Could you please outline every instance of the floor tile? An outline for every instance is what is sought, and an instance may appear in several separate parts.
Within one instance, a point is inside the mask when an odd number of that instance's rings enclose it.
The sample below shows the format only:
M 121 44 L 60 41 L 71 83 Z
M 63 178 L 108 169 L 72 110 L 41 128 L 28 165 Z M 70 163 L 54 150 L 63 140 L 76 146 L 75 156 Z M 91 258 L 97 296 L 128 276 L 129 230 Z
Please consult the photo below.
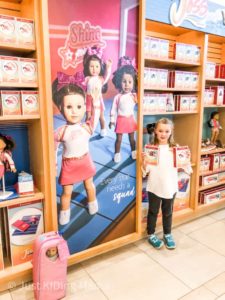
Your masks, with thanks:
M 68 281 L 72 281 L 87 275 L 86 271 L 85 270 L 81 264 L 76 264 L 69 267 L 68 268 L 67 275 L 67 279 Z
M 110 267 L 98 269 L 90 266 L 87 267 L 87 271 L 109 300 L 135 300 L 139 299 L 146 300 L 152 299 L 163 300 L 172 300 L 177 299 L 190 291 L 190 289 L 155 262 L 144 253 L 135 254 L 133 257 L 128 251 L 126 259 L 117 259 L 117 263 L 109 265 Z
M 177 248 L 174 250 L 169 250 L 165 248 L 158 251 L 151 247 L 146 253 L 163 267 L 170 271 L 174 275 L 181 280 L 188 286 L 193 289 L 199 287 L 207 281 L 210 280 L 221 273 L 225 271 L 225 257 L 215 252 L 203 245 L 199 243 L 187 236 L 177 231 L 174 235 L 175 240 L 177 244 Z
M 206 288 L 205 287 L 201 287 L 192 291 L 188 294 L 178 300 L 215 300 L 217 296 L 211 292 Z
M 223 294 L 223 295 L 215 299 L 218 300 L 225 300 L 225 294 Z
M 182 233 L 188 234 L 196 230 L 203 228 L 208 225 L 217 222 L 210 216 L 206 216 L 193 221 L 187 223 L 178 227 L 179 231 L 184 232 Z
M 224 272 L 218 276 L 205 284 L 205 285 L 208 289 L 214 293 L 219 296 L 220 295 L 225 294 L 225 272 Z
M 3 291 L 5 292 L 0 292 L 0 300 L 12 300 L 12 299 L 11 295 L 9 291 Z
M 190 234 L 190 237 L 196 240 L 212 249 L 216 252 L 221 254 L 225 256 L 225 233 L 224 235 L 225 229 L 225 223 L 220 221 L 205 227 Z
M 20 287 L 16 287 L 16 288 L 10 290 L 11 296 L 13 300 L 32 300 L 34 299 L 33 286 L 33 285 L 29 283 L 24 286 Z
M 211 217 L 217 220 L 225 220 L 225 209 L 221 209 L 223 210 L 220 210 L 214 213 L 210 214 L 210 218 Z

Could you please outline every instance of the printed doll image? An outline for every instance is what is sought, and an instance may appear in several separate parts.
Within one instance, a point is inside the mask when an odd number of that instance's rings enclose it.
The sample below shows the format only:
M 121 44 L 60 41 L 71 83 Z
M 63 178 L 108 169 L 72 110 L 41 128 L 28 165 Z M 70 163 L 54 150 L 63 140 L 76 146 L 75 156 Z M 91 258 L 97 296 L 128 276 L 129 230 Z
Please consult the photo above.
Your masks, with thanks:
M 115 126 L 116 138 L 115 147 L 114 162 L 118 164 L 121 160 L 121 156 L 120 152 L 123 134 L 126 133 L 128 134 L 131 148 L 131 155 L 133 159 L 136 159 L 136 155 L 134 134 L 137 129 L 137 124 L 134 115 L 134 109 L 137 102 L 136 90 L 137 82 L 137 72 L 134 66 L 134 60 L 131 60 L 129 57 L 126 56 L 119 58 L 118 69 L 114 72 L 112 81 L 114 85 L 119 92 L 114 98 L 112 106 L 110 113 L 110 119 L 109 128 Z
M 111 74 L 112 61 L 108 60 L 104 63 L 102 56 L 102 49 L 95 47 L 88 48 L 85 54 L 83 63 L 84 69 L 85 83 L 87 87 L 86 104 L 86 120 L 90 120 L 91 116 L 91 108 L 93 104 L 95 110 L 95 114 L 93 130 L 95 130 L 99 120 L 101 129 L 100 134 L 103 138 L 107 133 L 104 114 L 105 107 L 104 105 L 102 93 L 105 93 L 107 90 L 107 82 Z
M 73 77 L 59 72 L 56 79 L 53 83 L 53 100 L 56 105 L 66 120 L 66 124 L 58 128 L 54 134 L 56 152 L 60 143 L 63 145 L 62 164 L 59 178 L 59 182 L 62 186 L 63 190 L 61 197 L 61 208 L 59 216 L 59 222 L 62 226 L 70 222 L 70 204 L 74 184 L 83 181 L 87 196 L 88 205 L 88 209 L 90 216 L 98 212 L 98 203 L 96 197 L 96 191 L 93 181 L 93 177 L 96 172 L 95 166 L 89 152 L 89 140 L 93 132 L 94 108 L 93 106 L 92 116 L 90 120 L 83 122 L 82 121 L 86 111 L 85 96 L 82 86 L 82 79 L 77 72 Z
M 216 111 L 215 111 L 211 113 L 211 116 L 209 122 L 208 120 L 208 124 L 211 129 L 211 134 L 210 141 L 212 144 L 216 144 L 217 139 L 219 134 L 219 130 L 223 128 L 220 126 L 219 119 L 219 113 Z
M 46 251 L 46 255 L 51 261 L 55 261 L 58 257 L 58 248 L 56 247 L 52 247 L 50 248 Z

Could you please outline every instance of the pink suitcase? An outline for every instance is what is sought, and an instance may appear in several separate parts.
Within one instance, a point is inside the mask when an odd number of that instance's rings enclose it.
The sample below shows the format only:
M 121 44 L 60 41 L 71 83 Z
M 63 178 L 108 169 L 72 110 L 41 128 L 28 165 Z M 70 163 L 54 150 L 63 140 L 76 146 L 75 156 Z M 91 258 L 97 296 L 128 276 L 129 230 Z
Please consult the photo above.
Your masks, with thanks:
M 33 284 L 35 299 L 38 300 L 57 300 L 65 297 L 66 291 L 67 258 L 70 256 L 66 241 L 56 232 L 50 232 L 39 235 L 34 242 L 33 267 Z M 56 252 L 56 255 L 49 257 L 53 252 Z

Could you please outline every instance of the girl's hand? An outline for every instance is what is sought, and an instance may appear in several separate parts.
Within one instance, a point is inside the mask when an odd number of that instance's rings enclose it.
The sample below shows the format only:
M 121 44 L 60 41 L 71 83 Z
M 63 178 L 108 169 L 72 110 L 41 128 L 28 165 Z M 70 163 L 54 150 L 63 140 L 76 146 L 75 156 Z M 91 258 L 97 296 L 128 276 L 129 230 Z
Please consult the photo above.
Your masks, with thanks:
M 193 173 L 193 168 L 192 170 L 191 164 L 188 165 L 180 169 L 184 170 L 183 171 L 189 175 L 192 173 Z
M 15 167 L 12 167 L 11 170 L 11 172 L 16 173 L 17 171 Z
M 115 126 L 115 122 L 111 122 L 110 121 L 109 126 L 110 129 Z

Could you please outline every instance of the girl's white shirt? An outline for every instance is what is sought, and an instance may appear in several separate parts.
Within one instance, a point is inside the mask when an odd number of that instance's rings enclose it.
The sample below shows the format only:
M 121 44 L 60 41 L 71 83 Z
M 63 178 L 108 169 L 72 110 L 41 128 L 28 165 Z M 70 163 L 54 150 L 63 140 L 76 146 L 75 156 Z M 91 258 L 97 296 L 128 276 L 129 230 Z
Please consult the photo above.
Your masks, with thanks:
M 171 199 L 176 192 L 178 192 L 178 173 L 177 169 L 173 165 L 174 160 L 173 159 L 173 153 L 171 148 L 167 145 L 159 145 L 159 160 L 158 165 L 147 165 L 146 170 L 148 172 L 150 172 L 148 176 L 146 191 L 153 193 L 159 197 L 167 199 Z
M 115 122 L 115 117 L 116 115 L 120 116 L 124 116 L 128 117 L 132 115 L 134 115 L 134 108 L 136 104 L 135 99 L 135 94 L 133 93 L 129 93 L 125 94 L 117 94 L 114 99 L 113 102 L 110 115 L 111 117 L 111 122 Z

